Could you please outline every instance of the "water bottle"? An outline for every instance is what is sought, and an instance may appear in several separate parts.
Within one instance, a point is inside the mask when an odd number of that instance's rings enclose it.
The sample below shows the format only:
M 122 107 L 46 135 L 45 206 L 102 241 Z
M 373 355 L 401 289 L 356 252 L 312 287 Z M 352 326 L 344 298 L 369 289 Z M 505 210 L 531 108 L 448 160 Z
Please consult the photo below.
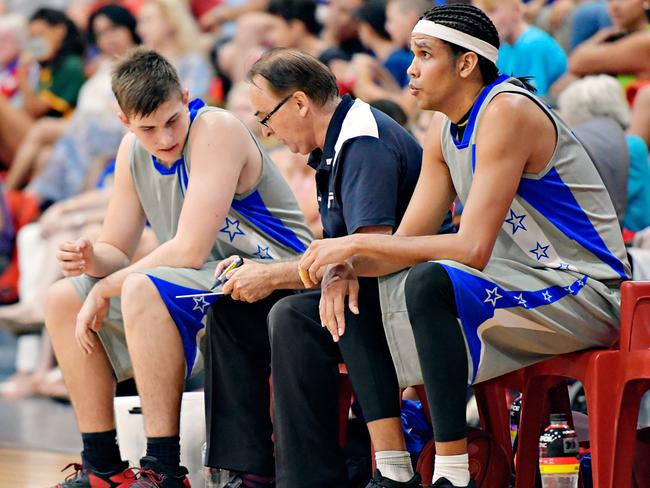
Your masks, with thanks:
M 517 437 L 520 419 L 522 399 L 522 395 L 518 394 L 512 403 L 510 411 L 510 432 L 511 442 L 514 448 L 515 441 Z
M 579 462 L 577 456 L 579 447 L 576 432 L 569 427 L 565 414 L 550 414 L 550 424 L 541 435 L 539 443 L 539 462 L 543 488 L 578 488 Z

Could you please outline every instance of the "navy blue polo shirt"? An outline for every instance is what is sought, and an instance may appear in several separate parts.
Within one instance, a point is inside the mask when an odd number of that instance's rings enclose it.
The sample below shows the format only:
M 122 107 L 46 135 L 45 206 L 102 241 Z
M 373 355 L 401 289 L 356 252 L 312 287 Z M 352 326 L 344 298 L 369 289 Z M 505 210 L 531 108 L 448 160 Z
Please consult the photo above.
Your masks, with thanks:
M 413 193 L 421 169 L 422 149 L 412 135 L 387 115 L 360 100 L 354 100 L 346 94 L 341 101 L 334 113 L 327 130 L 324 147 L 311 152 L 308 164 L 315 169 L 319 206 L 325 237 L 339 237 L 355 233 L 362 227 L 388 225 L 395 230 L 399 225 Z

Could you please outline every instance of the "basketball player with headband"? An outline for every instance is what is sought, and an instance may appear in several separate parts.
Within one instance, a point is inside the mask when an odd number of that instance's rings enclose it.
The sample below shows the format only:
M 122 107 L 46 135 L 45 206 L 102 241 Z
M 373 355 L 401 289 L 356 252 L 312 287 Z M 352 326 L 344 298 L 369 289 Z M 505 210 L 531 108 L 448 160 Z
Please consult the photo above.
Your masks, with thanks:
M 377 276 L 385 329 L 397 376 L 383 379 L 403 386 L 425 383 L 436 443 L 433 486 L 439 488 L 475 487 L 468 468 L 465 404 L 467 387 L 556 355 L 593 347 L 607 347 L 617 340 L 621 282 L 631 274 L 612 202 L 590 158 L 568 128 L 521 80 L 498 74 L 496 64 L 499 41 L 495 27 L 481 9 L 466 5 L 447 5 L 429 10 L 413 29 L 411 45 L 415 58 L 409 69 L 410 88 L 421 109 L 438 111 L 429 128 L 419 181 L 404 217 L 395 235 L 355 235 L 313 242 L 299 264 L 314 279 L 319 269 L 333 263 L 348 263 L 338 276 L 329 275 L 322 281 L 321 316 L 325 326 L 343 343 L 345 336 L 345 300 L 357 276 Z M 405 450 L 398 417 L 368 423 L 377 456 L 392 450 L 402 462 L 391 465 L 389 472 L 377 471 L 369 487 L 399 488 L 420 486 L 408 459 L 397 455 Z M 465 206 L 458 234 L 434 235 L 446 211 L 457 197 Z M 353 384 L 363 384 L 368 378 L 356 378 L 351 370 Z M 357 391 L 362 410 L 368 401 Z

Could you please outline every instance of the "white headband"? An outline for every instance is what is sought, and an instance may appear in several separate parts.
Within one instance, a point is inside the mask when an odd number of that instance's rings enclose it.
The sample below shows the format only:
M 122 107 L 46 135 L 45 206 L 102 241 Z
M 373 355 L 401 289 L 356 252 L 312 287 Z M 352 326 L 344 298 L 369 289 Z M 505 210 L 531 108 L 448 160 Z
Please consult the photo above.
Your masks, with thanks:
M 421 34 L 433 37 L 452 43 L 470 50 L 482 56 L 496 64 L 498 56 L 498 49 L 494 46 L 486 42 L 468 34 L 434 22 L 422 19 L 415 26 L 412 32 L 414 34 Z

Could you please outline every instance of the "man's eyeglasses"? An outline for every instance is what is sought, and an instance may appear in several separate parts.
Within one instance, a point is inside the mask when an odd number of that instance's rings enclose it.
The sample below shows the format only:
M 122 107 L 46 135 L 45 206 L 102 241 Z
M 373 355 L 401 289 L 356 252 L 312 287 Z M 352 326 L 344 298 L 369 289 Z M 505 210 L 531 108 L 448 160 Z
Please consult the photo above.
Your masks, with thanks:
M 268 124 L 271 117 L 293 96 L 293 93 L 292 93 L 286 97 L 280 102 L 279 102 L 277 106 L 266 115 L 263 119 L 259 121 L 261 125 L 266 126 L 264 127 L 269 127 Z

